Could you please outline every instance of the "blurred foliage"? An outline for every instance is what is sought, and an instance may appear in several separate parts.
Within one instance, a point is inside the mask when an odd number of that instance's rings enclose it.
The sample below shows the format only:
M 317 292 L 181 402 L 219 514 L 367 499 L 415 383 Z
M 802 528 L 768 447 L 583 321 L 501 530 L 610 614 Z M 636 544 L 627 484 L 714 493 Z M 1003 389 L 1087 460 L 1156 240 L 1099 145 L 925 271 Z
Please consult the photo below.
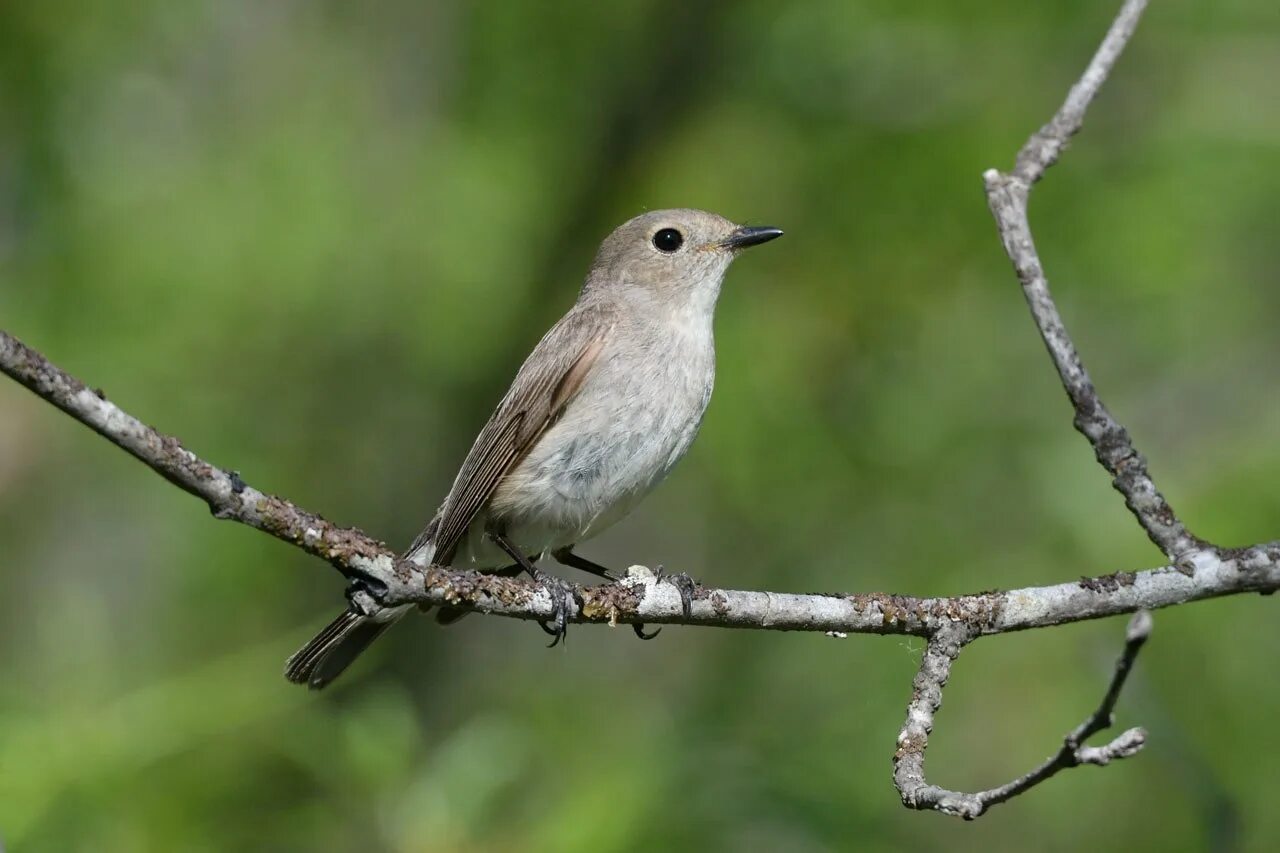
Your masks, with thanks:
M 699 206 L 789 232 L 733 268 L 718 313 L 719 385 L 700 439 L 668 485 L 583 553 L 611 565 L 666 563 L 721 586 L 949 593 L 1046 582 L 1159 562 L 1077 434 L 986 213 L 979 182 L 1051 114 L 1093 50 L 1118 3 L 916 2 L 349 3 L 54 0 L 0 5 L 0 323 L 137 414 L 263 488 L 403 545 L 435 509 L 473 435 L 529 347 L 572 300 L 598 239 L 646 207 Z M 331 692 L 314 696 L 284 683 L 281 661 L 340 604 L 340 579 L 323 564 L 251 530 L 213 522 L 200 505 L 12 383 L 0 382 L 0 836 L 16 850 L 529 850 L 1276 849 L 1280 634 L 1273 601 L 1242 597 L 1163 612 L 1118 715 L 1152 729 L 1148 751 L 1111 769 L 1073 771 L 970 826 L 900 808 L 888 767 L 919 647 L 918 641 L 669 629 L 653 644 L 602 628 L 580 628 L 554 653 L 530 625 L 476 618 L 445 632 L 423 619 L 399 628 Z M 1280 337 L 1280 242 L 1280 11 L 1268 0 L 1156 3 L 1071 150 L 1034 197 L 1036 233 L 1062 308 L 1105 399 L 1133 432 L 1170 500 L 1199 533 L 1229 544 L 1280 536 Z M 959 663 L 929 759 L 936 782 L 959 787 L 998 784 L 1040 759 L 1096 703 L 1124 627 L 1119 620 L 982 641 Z

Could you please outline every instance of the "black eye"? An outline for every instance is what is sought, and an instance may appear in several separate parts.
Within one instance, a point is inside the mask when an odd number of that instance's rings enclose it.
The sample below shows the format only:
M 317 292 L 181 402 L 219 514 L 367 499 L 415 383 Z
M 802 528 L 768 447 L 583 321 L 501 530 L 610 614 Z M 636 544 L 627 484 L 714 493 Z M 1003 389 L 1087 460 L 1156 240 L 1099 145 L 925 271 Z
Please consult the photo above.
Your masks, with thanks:
M 661 251 L 668 253 L 672 253 L 678 250 L 681 246 L 683 242 L 683 236 L 678 230 L 670 228 L 665 228 L 656 232 L 652 239 L 653 245 Z

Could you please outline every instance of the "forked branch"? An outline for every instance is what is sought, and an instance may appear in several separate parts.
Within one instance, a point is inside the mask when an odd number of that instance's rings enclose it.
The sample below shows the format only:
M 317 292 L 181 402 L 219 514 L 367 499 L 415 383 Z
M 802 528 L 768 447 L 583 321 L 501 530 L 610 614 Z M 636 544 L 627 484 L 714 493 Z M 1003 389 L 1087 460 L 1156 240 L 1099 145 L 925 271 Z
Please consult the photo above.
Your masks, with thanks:
M 962 628 L 944 628 L 930 639 L 914 683 L 906 724 L 900 734 L 894 758 L 894 780 L 905 805 L 918 809 L 930 809 L 971 820 L 982 815 L 990 806 L 1004 802 L 1047 780 L 1061 770 L 1086 764 L 1102 766 L 1114 760 L 1133 756 L 1145 745 L 1146 733 L 1142 728 L 1130 728 L 1103 746 L 1087 746 L 1088 738 L 1112 725 L 1114 707 L 1139 651 L 1150 634 L 1152 621 L 1149 611 L 1136 612 L 1129 622 L 1124 649 L 1117 661 L 1108 689 L 1098 708 L 1082 723 L 1065 736 L 1058 752 L 1026 774 L 997 788 L 970 793 L 949 790 L 927 783 L 924 773 L 924 752 L 952 665 L 964 647 L 974 637 Z

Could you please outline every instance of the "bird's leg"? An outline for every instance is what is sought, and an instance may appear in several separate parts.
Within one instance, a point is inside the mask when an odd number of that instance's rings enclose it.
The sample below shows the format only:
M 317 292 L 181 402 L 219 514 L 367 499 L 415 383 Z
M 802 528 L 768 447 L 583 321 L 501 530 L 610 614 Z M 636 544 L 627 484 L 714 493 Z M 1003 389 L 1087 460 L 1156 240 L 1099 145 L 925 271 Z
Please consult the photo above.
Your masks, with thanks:
M 609 581 L 616 582 L 619 578 L 607 568 L 572 552 L 572 545 L 550 552 L 555 560 L 563 565 L 578 569 Z
M 551 552 L 553 557 L 561 564 L 578 569 L 616 583 L 618 579 L 610 570 L 590 560 L 573 553 L 571 545 Z M 657 636 L 661 631 L 660 627 L 649 634 L 645 632 L 643 623 L 633 623 L 632 628 L 637 637 L 643 640 L 650 640 Z
M 545 588 L 552 601 L 553 607 L 553 618 L 550 628 L 545 622 L 538 623 L 543 630 L 554 637 L 549 647 L 553 647 L 566 639 L 567 632 L 568 607 L 567 602 L 570 594 L 565 583 L 559 579 L 538 569 L 534 563 L 506 540 L 500 532 L 490 530 L 486 534 L 514 560 L 519 567 Z

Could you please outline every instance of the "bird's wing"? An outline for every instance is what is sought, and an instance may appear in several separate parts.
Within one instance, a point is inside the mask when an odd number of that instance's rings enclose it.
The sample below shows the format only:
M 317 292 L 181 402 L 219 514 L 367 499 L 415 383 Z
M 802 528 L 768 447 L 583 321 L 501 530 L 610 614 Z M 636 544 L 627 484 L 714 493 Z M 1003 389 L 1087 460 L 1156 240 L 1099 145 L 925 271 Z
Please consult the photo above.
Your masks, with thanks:
M 434 546 L 433 563 L 446 564 L 474 519 L 515 464 L 526 455 L 580 389 L 600 356 L 613 324 L 599 309 L 579 305 L 545 335 L 519 370 L 513 384 L 474 443 L 436 519 L 411 545 L 410 555 L 429 542 Z

